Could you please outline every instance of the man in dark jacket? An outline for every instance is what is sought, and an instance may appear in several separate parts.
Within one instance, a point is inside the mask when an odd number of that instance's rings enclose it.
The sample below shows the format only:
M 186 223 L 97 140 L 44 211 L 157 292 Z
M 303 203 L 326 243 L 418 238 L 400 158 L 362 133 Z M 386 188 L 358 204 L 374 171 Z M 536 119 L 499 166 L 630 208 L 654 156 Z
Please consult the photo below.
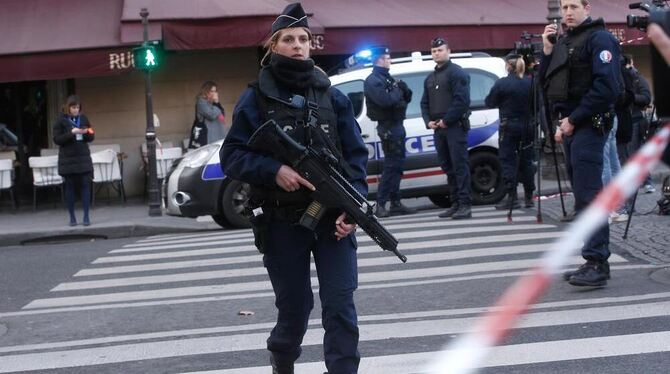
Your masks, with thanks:
M 614 105 L 621 91 L 620 82 L 619 45 L 613 35 L 608 32 L 602 19 L 592 20 L 589 16 L 591 8 L 588 0 L 561 0 L 561 10 L 563 21 L 568 27 L 567 33 L 559 36 L 555 46 L 550 40 L 550 36 L 557 34 L 557 25 L 551 24 L 546 26 L 543 35 L 543 55 L 540 72 L 552 112 L 561 121 L 555 137 L 556 141 L 564 144 L 567 170 L 572 182 L 576 212 L 580 213 L 591 203 L 602 188 L 602 179 L 604 146 L 614 119 Z M 564 273 L 564 279 L 574 286 L 604 286 L 610 277 L 608 259 L 610 255 L 609 246 L 609 227 L 605 222 L 583 246 L 582 255 L 586 262 L 576 270 Z
M 446 174 L 452 203 L 452 207 L 438 216 L 442 218 L 463 219 L 471 218 L 471 183 L 469 166 L 468 147 L 470 92 L 470 77 L 461 67 L 451 62 L 449 58 L 450 52 L 447 42 L 444 38 L 439 37 L 432 40 L 431 45 L 431 52 L 433 59 L 437 64 L 434 71 L 428 75 L 424 83 L 424 92 L 421 102 L 422 116 L 427 127 L 434 130 L 434 141 L 441 167 Z
M 377 122 L 377 130 L 384 155 L 383 169 L 378 188 L 376 214 L 379 218 L 397 214 L 410 214 L 416 211 L 403 205 L 400 200 L 400 185 L 406 153 L 405 145 L 406 133 L 403 123 L 405 116 L 407 105 L 411 99 L 412 92 L 404 82 L 395 80 L 389 73 L 391 61 L 388 47 L 381 47 L 372 48 L 372 59 L 374 66 L 371 74 L 365 79 L 364 88 L 368 117 L 372 120 Z M 390 209 L 386 210 L 386 204 L 390 200 Z
M 649 124 L 648 120 L 644 117 L 644 110 L 651 102 L 651 92 L 648 83 L 635 67 L 633 59 L 631 55 L 624 55 L 627 63 L 625 71 L 631 76 L 634 96 L 632 106 L 631 118 L 632 122 L 631 139 L 627 146 L 628 155 L 635 153 L 647 139 Z M 651 175 L 648 174 L 642 186 L 644 193 L 651 193 L 655 192 L 655 188 L 652 182 Z

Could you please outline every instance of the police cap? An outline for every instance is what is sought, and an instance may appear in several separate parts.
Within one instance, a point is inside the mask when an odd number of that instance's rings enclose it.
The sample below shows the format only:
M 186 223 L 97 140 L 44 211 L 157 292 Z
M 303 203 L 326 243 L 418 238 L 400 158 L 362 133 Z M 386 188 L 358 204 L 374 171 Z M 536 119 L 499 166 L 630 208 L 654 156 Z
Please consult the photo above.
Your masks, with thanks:
M 375 46 L 370 48 L 370 52 L 372 57 L 373 57 L 373 61 L 378 56 L 386 55 L 390 54 L 390 49 L 386 46 Z
M 272 25 L 272 34 L 282 29 L 289 28 L 298 27 L 302 27 L 309 28 L 308 23 L 307 16 L 304 11 L 300 3 L 292 3 L 287 5 L 280 15 L 275 20 Z
M 441 37 L 437 37 L 432 40 L 431 41 L 431 48 L 437 48 L 443 45 L 448 45 L 447 41 L 445 38 Z

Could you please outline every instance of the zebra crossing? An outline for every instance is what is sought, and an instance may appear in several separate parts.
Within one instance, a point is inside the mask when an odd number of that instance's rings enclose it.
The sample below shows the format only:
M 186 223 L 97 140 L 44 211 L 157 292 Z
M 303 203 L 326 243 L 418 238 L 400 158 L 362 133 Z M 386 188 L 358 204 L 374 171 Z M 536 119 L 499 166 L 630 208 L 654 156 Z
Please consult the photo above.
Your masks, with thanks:
M 18 311 L 0 313 L 0 321 L 9 321 L 16 326 L 40 326 L 48 339 L 30 339 L 16 344 L 0 344 L 0 373 L 59 369 L 75 372 L 208 373 L 239 374 L 270 373 L 264 344 L 275 318 L 272 289 L 249 229 L 206 233 L 160 235 L 138 240 L 108 252 Z M 450 339 L 471 329 L 478 315 L 487 310 L 503 289 L 526 270 L 564 229 L 553 223 L 536 224 L 531 211 L 516 211 L 513 224 L 507 224 L 506 213 L 487 207 L 477 207 L 470 221 L 438 220 L 435 210 L 381 221 L 400 241 L 399 249 L 409 258 L 404 265 L 391 253 L 384 253 L 362 232 L 358 232 L 359 289 L 356 294 L 360 328 L 361 373 L 421 373 L 424 364 Z M 670 295 L 645 277 L 655 266 L 634 262 L 614 253 L 610 259 L 615 283 L 617 274 L 625 274 L 637 287 L 611 287 L 586 294 L 557 281 L 545 299 L 538 301 L 520 322 L 510 343 L 494 348 L 482 367 L 497 370 L 535 365 L 532 372 L 551 372 L 551 366 L 570 360 L 621 359 L 640 356 L 670 358 Z M 303 344 L 304 352 L 296 366 L 296 373 L 320 373 L 325 371 L 321 350 L 323 332 L 319 322 L 318 299 Z M 571 268 L 584 262 L 579 255 L 570 259 Z M 313 271 L 312 286 L 318 293 L 318 281 Z M 604 326 L 623 326 L 623 334 Z

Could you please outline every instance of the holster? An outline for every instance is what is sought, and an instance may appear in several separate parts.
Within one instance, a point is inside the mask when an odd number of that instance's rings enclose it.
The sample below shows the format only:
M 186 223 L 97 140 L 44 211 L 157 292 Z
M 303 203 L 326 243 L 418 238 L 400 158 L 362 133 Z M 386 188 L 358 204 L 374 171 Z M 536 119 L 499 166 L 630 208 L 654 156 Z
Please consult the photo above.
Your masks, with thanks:
M 509 124 L 509 120 L 506 118 L 501 118 L 500 125 L 498 130 L 499 136 L 499 143 L 501 143 L 502 142 L 507 131 L 507 128 Z
M 606 113 L 598 114 L 592 117 L 591 118 L 592 126 L 603 135 L 610 131 L 613 126 L 613 122 L 615 118 L 615 112 L 608 112 Z

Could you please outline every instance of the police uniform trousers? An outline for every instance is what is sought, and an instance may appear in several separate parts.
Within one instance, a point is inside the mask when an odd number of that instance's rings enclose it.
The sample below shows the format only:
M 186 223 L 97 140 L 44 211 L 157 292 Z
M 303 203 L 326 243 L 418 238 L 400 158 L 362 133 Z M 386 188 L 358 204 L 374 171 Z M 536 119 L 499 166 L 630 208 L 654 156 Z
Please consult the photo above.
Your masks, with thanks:
M 460 125 L 451 125 L 446 128 L 439 128 L 435 130 L 434 137 L 434 141 L 441 168 L 447 175 L 447 179 L 451 201 L 457 201 L 460 206 L 471 206 L 471 182 L 469 166 L 469 161 L 467 137 L 468 132 Z
M 377 132 L 380 139 L 384 158 L 381 178 L 379 183 L 377 200 L 380 205 L 389 201 L 396 201 L 401 199 L 399 194 L 401 178 L 403 173 L 403 164 L 406 157 L 405 141 L 406 137 L 406 132 L 403 124 L 403 120 L 392 120 L 388 121 L 379 121 L 377 127 Z
M 522 119 L 509 119 L 507 124 L 502 132 L 499 141 L 499 157 L 501 164 L 502 172 L 502 176 L 506 189 L 516 191 L 516 186 L 518 182 L 522 183 L 525 191 L 531 191 L 535 190 L 534 178 L 535 170 L 533 163 L 533 130 L 531 126 L 526 126 Z
M 267 348 L 271 352 L 276 363 L 280 365 L 292 363 L 300 356 L 302 339 L 308 327 L 308 319 L 314 304 L 310 274 L 310 254 L 313 254 L 319 283 L 319 292 L 322 308 L 322 323 L 325 333 L 323 342 L 325 363 L 330 374 L 348 374 L 357 373 L 360 356 L 358 349 L 359 332 L 353 294 L 358 284 L 356 251 L 357 245 L 354 232 L 338 242 L 334 236 L 335 229 L 333 215 L 327 213 L 313 232 L 289 222 L 274 219 L 270 224 L 263 261 L 271 281 L 275 295 L 275 304 L 278 310 L 277 324 L 273 329 L 267 341 Z
M 564 149 L 568 174 L 571 179 L 575 201 L 575 209 L 578 214 L 592 202 L 603 187 L 602 180 L 604 147 L 609 132 L 603 133 L 588 124 L 576 128 L 572 136 L 564 137 Z M 582 250 L 582 255 L 585 259 L 602 262 L 607 260 L 610 256 L 609 245 L 609 226 L 606 221 L 585 244 Z

